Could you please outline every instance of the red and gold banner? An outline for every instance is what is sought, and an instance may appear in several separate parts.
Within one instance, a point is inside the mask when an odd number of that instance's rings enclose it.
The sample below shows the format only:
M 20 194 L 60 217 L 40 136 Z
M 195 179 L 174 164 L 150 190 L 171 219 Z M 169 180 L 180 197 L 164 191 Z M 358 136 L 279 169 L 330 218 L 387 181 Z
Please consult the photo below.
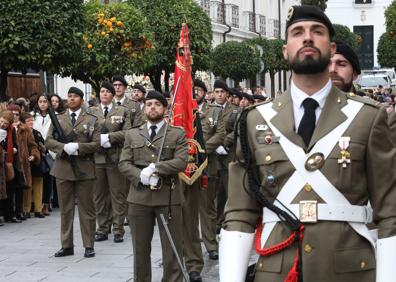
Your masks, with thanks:
M 183 23 L 176 52 L 176 62 L 174 74 L 174 101 L 171 125 L 178 126 L 185 128 L 186 136 L 188 143 L 188 147 L 189 159 L 187 167 L 185 171 L 179 174 L 180 178 L 185 182 L 190 185 L 196 181 L 200 176 L 207 164 L 206 153 L 204 147 L 198 140 L 202 140 L 202 138 L 197 138 L 197 134 L 202 134 L 201 130 L 197 131 L 195 119 L 195 113 L 197 109 L 197 103 L 195 99 L 193 99 L 193 84 L 191 74 L 191 69 L 192 59 L 190 49 L 190 45 L 189 32 L 187 24 Z

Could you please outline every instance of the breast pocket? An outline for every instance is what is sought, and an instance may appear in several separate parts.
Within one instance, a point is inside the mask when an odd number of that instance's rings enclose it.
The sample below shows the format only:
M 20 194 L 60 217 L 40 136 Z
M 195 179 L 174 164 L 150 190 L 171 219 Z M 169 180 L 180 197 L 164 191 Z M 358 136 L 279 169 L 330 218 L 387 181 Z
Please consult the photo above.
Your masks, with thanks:
M 144 141 L 135 141 L 129 145 L 132 151 L 133 155 L 133 161 L 136 162 L 136 161 L 144 159 L 144 157 L 147 153 L 145 149 L 145 145 Z
M 267 145 L 264 147 L 256 149 L 255 154 L 256 163 L 259 167 L 260 173 L 260 179 L 262 187 L 271 192 L 275 196 L 278 194 L 280 189 L 283 185 L 292 172 L 293 169 L 289 160 L 287 156 L 279 144 L 274 144 L 270 145 Z
M 164 144 L 162 155 L 161 159 L 164 160 L 168 160 L 173 158 L 174 157 L 174 153 L 176 148 L 176 144 L 166 144 L 168 143 Z

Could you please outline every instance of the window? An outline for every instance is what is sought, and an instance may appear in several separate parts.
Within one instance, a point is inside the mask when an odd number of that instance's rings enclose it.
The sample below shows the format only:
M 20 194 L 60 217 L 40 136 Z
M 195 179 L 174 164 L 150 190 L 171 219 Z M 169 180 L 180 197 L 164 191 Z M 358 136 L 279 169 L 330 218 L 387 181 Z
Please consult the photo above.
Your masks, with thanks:
M 232 27 L 240 28 L 239 27 L 239 7 L 236 5 L 232 5 L 231 9 L 232 13 L 232 21 L 231 23 Z
M 355 0 L 355 4 L 371 4 L 372 2 L 372 0 Z
M 249 31 L 255 32 L 255 14 L 250 12 L 249 13 L 249 17 L 248 15 L 249 21 Z
M 374 65 L 374 45 L 373 40 L 374 36 L 373 35 L 374 28 L 371 24 L 371 26 L 354 26 L 353 28 L 353 32 L 357 34 L 361 37 L 361 42 L 358 47 L 356 51 L 362 69 L 372 69 Z
M 266 17 L 262 15 L 259 15 L 259 25 L 258 32 L 264 35 L 266 34 Z

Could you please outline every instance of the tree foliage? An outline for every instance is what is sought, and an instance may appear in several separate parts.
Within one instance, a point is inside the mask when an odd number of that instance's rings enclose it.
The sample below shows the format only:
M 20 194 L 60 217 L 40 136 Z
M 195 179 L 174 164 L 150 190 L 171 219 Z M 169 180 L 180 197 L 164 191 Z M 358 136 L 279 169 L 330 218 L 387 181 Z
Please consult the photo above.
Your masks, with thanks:
M 223 78 L 230 78 L 234 80 L 237 85 L 243 79 L 256 75 L 260 69 L 260 56 L 258 50 L 254 45 L 244 42 L 229 41 L 219 45 L 212 51 L 212 65 L 211 69 L 214 74 Z
M 152 35 L 148 28 L 148 24 L 145 17 L 135 7 L 128 3 L 124 3 L 101 4 L 93 0 L 84 5 L 85 11 L 85 25 L 84 32 L 80 39 L 79 45 L 80 47 L 79 60 L 63 68 L 61 74 L 64 76 L 70 76 L 74 79 L 78 79 L 91 84 L 97 93 L 99 89 L 101 81 L 110 79 L 114 74 L 128 74 L 141 71 L 149 64 L 154 47 Z
M 326 10 L 327 6 L 327 1 L 329 0 L 302 0 L 301 3 L 303 5 L 312 5 L 317 6 L 323 10 L 324 11 Z
M 382 34 L 378 43 L 377 51 L 379 64 L 383 67 L 392 67 L 396 68 L 396 9 L 396 1 L 393 1 L 387 8 L 385 11 L 386 32 Z
M 200 70 L 208 70 L 209 68 L 212 39 L 211 21 L 209 17 L 195 1 L 189 0 L 128 0 L 141 10 L 148 17 L 148 24 L 154 34 L 154 38 L 157 47 L 153 56 L 153 64 L 146 68 L 145 72 L 149 77 L 156 90 L 161 90 L 161 86 L 160 81 L 162 72 L 165 72 L 165 90 L 168 90 L 169 76 L 174 70 L 175 64 L 175 53 L 183 21 L 188 24 L 191 44 L 191 52 L 193 59 L 193 71 Z
M 76 55 L 78 43 L 78 33 L 82 30 L 83 22 L 83 13 L 82 0 L 53 0 L 49 1 L 41 0 L 8 0 L 6 1 L 0 1 L 0 10 L 3 14 L 0 18 L 0 59 L 1 77 L 0 100 L 6 100 L 5 96 L 7 85 L 7 74 L 11 69 L 20 70 L 23 72 L 30 68 L 37 69 L 47 69 L 56 70 L 61 66 L 71 61 Z
M 387 67 L 396 68 L 396 40 L 395 33 L 386 32 L 382 34 L 378 43 L 377 54 L 378 52 L 378 61 L 382 68 L 383 67 Z
M 289 66 L 288 62 L 284 59 L 282 51 L 282 46 L 286 43 L 281 39 L 272 39 L 260 38 L 256 38 L 249 41 L 253 44 L 256 44 L 262 47 L 263 53 L 261 58 L 264 64 L 264 68 L 263 73 L 269 73 L 271 82 L 271 93 L 273 97 L 275 94 L 275 81 L 274 77 L 276 72 L 283 70 L 288 70 Z
M 338 24 L 333 24 L 333 26 L 335 30 L 335 35 L 333 39 L 335 40 L 342 41 L 346 43 L 354 49 L 358 47 L 361 42 L 362 38 L 357 34 L 350 31 L 350 30 L 347 26 Z

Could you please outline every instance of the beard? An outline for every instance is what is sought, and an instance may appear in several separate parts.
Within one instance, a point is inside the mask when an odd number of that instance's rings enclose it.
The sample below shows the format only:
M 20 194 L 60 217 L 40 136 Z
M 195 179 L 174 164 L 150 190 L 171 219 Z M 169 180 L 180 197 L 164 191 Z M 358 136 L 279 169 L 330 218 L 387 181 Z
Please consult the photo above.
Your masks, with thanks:
M 347 92 L 351 91 L 352 87 L 352 81 L 347 82 L 341 77 L 337 75 L 331 74 L 330 73 L 330 77 L 334 85 L 341 90 L 345 92 Z
M 149 121 L 153 123 L 156 123 L 160 121 L 164 118 L 164 114 L 156 112 L 157 111 L 152 111 L 150 112 L 149 112 L 146 116 Z
M 326 55 L 322 55 L 321 51 L 317 48 L 313 46 L 305 46 L 303 47 L 297 51 L 295 58 L 291 59 L 290 66 L 293 72 L 297 74 L 313 74 L 320 73 L 326 70 L 330 62 L 330 54 Z M 316 59 L 312 56 L 307 56 L 302 60 L 300 60 L 299 55 L 302 49 L 307 47 L 315 49 L 318 53 L 320 58 Z

